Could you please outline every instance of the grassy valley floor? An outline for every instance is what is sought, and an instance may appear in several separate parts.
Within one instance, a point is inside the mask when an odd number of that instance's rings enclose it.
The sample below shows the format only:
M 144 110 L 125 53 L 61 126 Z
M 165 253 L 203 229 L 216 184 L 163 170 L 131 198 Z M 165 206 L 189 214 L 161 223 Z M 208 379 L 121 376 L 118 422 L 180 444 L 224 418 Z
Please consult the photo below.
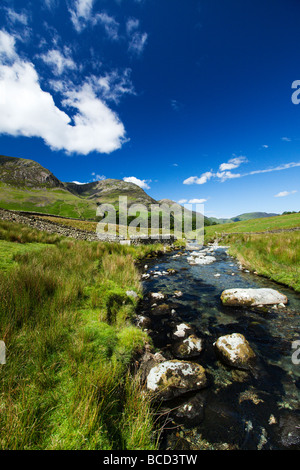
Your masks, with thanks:
M 300 293 L 300 214 L 298 213 L 260 219 L 256 219 L 240 222 L 207 227 L 205 230 L 205 235 L 206 243 L 215 239 L 221 240 L 220 243 L 230 245 L 229 253 L 238 259 L 244 267 L 275 281 L 293 288 L 296 291 Z M 277 234 L 271 232 L 280 230 Z
M 0 366 L 0 449 L 90 449 L 108 450 L 127 449 L 155 449 L 158 445 L 149 398 L 141 391 L 139 382 L 130 372 L 130 366 L 135 355 L 143 350 L 144 344 L 150 340 L 145 333 L 133 326 L 131 320 L 141 293 L 140 276 L 135 262 L 162 247 L 157 246 L 134 247 L 94 242 L 76 241 L 37 231 L 25 226 L 1 221 L 0 226 L 0 290 L 0 338 L 6 342 L 7 363 Z M 126 295 L 129 290 L 135 291 L 138 297 Z

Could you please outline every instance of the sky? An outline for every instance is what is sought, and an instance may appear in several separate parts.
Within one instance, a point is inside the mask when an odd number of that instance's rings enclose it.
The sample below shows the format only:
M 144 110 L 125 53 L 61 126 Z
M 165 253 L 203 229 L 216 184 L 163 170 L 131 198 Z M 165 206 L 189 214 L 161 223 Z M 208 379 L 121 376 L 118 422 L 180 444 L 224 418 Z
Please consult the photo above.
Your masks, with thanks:
M 134 182 L 156 200 L 167 198 L 182 203 L 202 203 L 207 217 L 233 217 L 242 213 L 255 211 L 278 213 L 300 210 L 300 1 L 294 0 L 75 0 L 2 0 L 0 8 L 0 154 L 36 160 L 61 180 L 83 183 L 110 178 Z

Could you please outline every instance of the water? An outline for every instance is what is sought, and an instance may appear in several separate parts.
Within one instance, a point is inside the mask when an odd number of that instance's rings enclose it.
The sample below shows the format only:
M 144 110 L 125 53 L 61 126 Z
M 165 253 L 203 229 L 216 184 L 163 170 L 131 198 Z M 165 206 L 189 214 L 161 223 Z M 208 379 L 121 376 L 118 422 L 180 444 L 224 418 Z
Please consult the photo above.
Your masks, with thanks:
M 223 247 L 214 250 L 216 261 L 209 265 L 191 266 L 186 259 L 190 252 L 185 252 L 181 255 L 168 254 L 158 259 L 146 261 L 148 268 L 143 272 L 152 274 L 150 278 L 144 281 L 145 300 L 141 306 L 141 312 L 152 319 L 150 335 L 156 348 L 161 351 L 168 360 L 172 358 L 170 334 L 172 325 L 179 322 L 189 323 L 204 341 L 204 351 L 193 361 L 201 364 L 206 369 L 210 382 L 209 387 L 196 393 L 187 394 L 175 402 L 164 404 L 161 411 L 164 428 L 162 448 L 171 449 L 300 449 L 300 411 L 299 407 L 300 365 L 292 362 L 292 343 L 300 338 L 300 295 L 290 289 L 261 277 L 241 270 L 236 261 L 227 254 L 227 250 Z M 261 288 L 264 287 L 273 288 L 288 296 L 289 302 L 286 308 L 265 311 L 223 306 L 220 300 L 221 291 L 230 288 Z M 216 356 L 213 344 L 219 336 L 238 332 L 244 335 L 257 355 L 258 360 L 256 369 L 252 371 L 242 371 L 223 365 Z M 173 311 L 171 315 L 153 316 L 147 294 L 151 292 L 161 292 L 167 295 L 167 299 L 156 303 L 168 304 Z M 177 408 L 191 400 L 198 403 L 198 413 L 193 419 L 185 417 L 185 413 L 176 412 Z M 154 271 L 165 271 L 171 268 L 177 271 L 172 275 L 153 276 Z M 181 291 L 183 295 L 179 298 L 174 297 L 174 291 Z

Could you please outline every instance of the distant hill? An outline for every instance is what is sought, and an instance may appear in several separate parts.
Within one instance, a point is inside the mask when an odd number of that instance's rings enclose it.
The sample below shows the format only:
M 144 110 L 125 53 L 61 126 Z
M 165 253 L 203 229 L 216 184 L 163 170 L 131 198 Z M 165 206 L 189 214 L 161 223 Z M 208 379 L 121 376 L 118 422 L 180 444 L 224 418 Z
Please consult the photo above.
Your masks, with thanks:
M 255 212 L 251 212 L 253 213 L 244 213 L 232 218 L 228 219 L 220 218 L 221 219 L 215 218 L 210 218 L 211 221 L 220 224 L 234 223 L 235 222 L 250 220 L 252 219 L 265 218 L 276 216 L 280 215 L 275 213 Z

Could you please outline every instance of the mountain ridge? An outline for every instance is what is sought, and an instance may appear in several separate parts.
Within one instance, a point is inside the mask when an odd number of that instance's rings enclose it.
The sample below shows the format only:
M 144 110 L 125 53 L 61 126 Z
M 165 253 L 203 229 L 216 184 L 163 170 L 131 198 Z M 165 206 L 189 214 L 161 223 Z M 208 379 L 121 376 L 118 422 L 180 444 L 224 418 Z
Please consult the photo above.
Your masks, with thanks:
M 117 179 L 108 179 L 81 184 L 74 182 L 62 182 L 50 171 L 35 161 L 30 159 L 0 155 L 0 207 L 6 209 L 41 212 L 68 217 L 95 219 L 98 204 L 112 204 L 118 209 L 119 196 L 128 196 L 128 207 L 132 204 L 144 204 L 149 211 L 151 204 L 165 204 L 169 206 L 175 204 L 179 207 L 184 207 L 173 200 L 165 198 L 157 201 L 136 184 Z M 256 218 L 269 217 L 279 214 L 259 212 L 241 214 L 230 219 L 221 219 L 204 217 L 205 225 L 229 223 Z M 197 212 L 189 211 L 193 217 Z

